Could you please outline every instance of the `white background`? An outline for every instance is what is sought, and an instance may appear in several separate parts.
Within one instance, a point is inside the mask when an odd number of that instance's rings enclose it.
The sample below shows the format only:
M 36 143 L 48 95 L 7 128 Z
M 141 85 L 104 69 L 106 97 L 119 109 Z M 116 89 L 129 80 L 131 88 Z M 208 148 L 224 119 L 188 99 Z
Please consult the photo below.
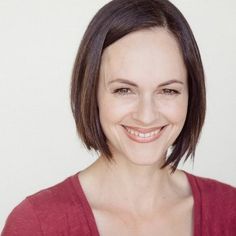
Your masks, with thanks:
M 70 110 L 69 89 L 72 67 L 79 43 L 87 25 L 96 11 L 108 1 L 103 0 L 20 0 L 0 0 L 0 28 L 1 32 L 0 41 L 0 230 L 3 225 L 7 216 L 13 208 L 28 195 L 46 187 L 53 185 L 86 167 L 96 159 L 96 155 L 91 155 L 84 149 L 77 136 L 72 114 Z M 236 186 L 236 153 L 235 149 L 236 117 L 236 30 L 235 26 L 236 18 L 236 2 L 232 0 L 219 1 L 211 0 L 172 0 L 175 5 L 180 9 L 190 23 L 201 51 L 206 74 L 208 105 L 207 116 L 201 140 L 197 149 L 194 167 L 190 162 L 178 167 L 198 175 L 213 178 Z

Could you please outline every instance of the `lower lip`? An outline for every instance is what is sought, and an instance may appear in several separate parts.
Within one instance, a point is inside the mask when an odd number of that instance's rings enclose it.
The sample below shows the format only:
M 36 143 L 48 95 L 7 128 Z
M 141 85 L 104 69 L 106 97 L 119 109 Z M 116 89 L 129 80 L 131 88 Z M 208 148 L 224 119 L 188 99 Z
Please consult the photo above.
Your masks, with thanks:
M 125 127 L 123 127 L 125 131 L 125 132 L 130 139 L 136 142 L 141 143 L 147 143 L 155 141 L 155 140 L 160 138 L 160 137 L 164 131 L 166 127 L 167 126 L 163 126 L 161 129 L 156 135 L 144 138 L 143 137 L 135 136 L 129 133 Z

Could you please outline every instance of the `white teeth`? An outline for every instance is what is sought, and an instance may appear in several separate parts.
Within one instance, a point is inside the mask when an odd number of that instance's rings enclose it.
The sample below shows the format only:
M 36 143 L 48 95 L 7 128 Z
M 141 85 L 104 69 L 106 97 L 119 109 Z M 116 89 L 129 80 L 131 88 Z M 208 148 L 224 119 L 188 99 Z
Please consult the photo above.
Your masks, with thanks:
M 139 132 L 126 127 L 127 131 L 131 134 L 142 138 L 146 138 L 151 137 L 158 134 L 159 133 L 161 129 L 156 130 L 149 133 L 144 133 L 146 134 L 142 133 Z

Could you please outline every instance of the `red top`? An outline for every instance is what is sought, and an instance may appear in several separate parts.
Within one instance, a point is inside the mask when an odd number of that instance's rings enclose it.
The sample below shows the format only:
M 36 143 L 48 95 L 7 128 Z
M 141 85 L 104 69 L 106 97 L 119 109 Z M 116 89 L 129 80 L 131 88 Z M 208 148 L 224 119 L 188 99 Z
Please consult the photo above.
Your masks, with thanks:
M 93 213 L 77 176 L 77 174 L 68 178 L 62 182 L 52 187 L 48 188 L 28 197 L 15 208 L 11 213 L 8 218 L 1 236 L 81 236 L 98 236 L 99 234 Z M 205 178 L 193 175 L 184 171 L 188 178 L 194 199 L 194 236 L 236 236 L 236 188 L 227 184 L 218 181 L 213 179 Z

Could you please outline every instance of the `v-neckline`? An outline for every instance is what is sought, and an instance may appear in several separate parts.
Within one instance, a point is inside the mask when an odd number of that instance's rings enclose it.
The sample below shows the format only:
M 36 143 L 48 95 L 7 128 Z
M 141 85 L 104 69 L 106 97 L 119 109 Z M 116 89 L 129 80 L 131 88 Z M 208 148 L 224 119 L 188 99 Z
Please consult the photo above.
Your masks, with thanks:
M 194 203 L 193 208 L 193 220 L 194 224 L 193 229 L 193 236 L 201 236 L 202 234 L 201 229 L 202 229 L 201 225 L 202 209 L 202 205 L 201 207 L 202 201 L 202 199 L 200 190 L 198 185 L 196 176 L 193 175 L 183 170 L 181 170 L 186 176 L 188 180 L 189 184 L 191 188 Z
M 92 236 L 99 236 L 99 233 L 94 214 L 93 213 L 92 209 L 84 191 L 80 181 L 79 175 L 80 171 L 71 177 L 71 178 L 73 185 L 82 203 L 82 206 L 84 210 L 85 216 L 87 222 Z M 184 172 L 187 178 L 189 184 L 191 188 L 194 203 L 193 208 L 193 219 L 194 223 L 193 230 L 193 236 L 200 236 L 201 234 L 201 208 L 202 210 L 201 203 L 201 195 L 195 176 L 183 170 L 180 170 Z

